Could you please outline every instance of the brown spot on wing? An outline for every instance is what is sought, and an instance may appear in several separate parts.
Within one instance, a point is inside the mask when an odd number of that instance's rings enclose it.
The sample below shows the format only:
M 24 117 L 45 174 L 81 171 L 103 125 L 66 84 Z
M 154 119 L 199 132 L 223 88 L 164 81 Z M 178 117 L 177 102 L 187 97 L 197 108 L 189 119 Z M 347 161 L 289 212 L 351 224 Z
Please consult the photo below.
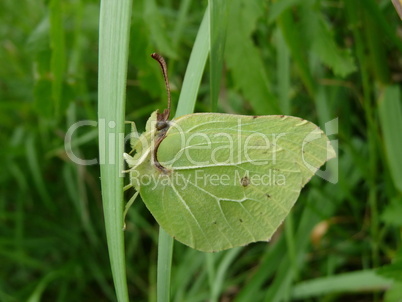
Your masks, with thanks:
M 242 186 L 245 187 L 247 187 L 250 183 L 250 181 L 248 177 L 244 176 L 241 180 L 241 182 L 240 180 Z

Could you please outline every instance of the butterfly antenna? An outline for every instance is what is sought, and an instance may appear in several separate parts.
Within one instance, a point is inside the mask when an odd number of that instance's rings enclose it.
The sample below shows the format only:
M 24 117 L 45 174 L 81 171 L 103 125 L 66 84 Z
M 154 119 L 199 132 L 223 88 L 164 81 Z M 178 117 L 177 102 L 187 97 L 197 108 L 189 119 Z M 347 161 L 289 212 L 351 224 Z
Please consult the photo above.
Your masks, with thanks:
M 169 118 L 171 105 L 171 95 L 169 81 L 167 71 L 167 65 L 163 57 L 160 55 L 156 53 L 152 53 L 151 56 L 154 59 L 160 64 L 164 78 L 168 97 L 168 106 L 166 110 L 165 110 L 163 114 L 166 121 Z

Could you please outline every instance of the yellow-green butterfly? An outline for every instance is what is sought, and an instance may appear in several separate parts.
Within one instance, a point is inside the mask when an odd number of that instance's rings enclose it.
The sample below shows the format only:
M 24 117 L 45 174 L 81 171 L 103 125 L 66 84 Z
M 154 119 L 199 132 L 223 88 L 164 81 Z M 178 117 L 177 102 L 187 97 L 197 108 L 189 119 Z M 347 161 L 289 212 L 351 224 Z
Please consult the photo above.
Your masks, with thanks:
M 155 54 L 151 56 L 161 64 L 168 92 L 168 108 L 161 114 L 156 111 L 152 114 L 147 123 L 145 132 L 139 137 L 133 124 L 131 144 L 135 155 L 123 154 L 129 166 L 130 184 L 141 196 L 147 207 L 163 229 L 177 240 L 195 249 L 208 252 L 220 251 L 258 241 L 268 241 L 287 215 L 297 199 L 302 188 L 325 162 L 336 155 L 321 129 L 312 123 L 297 117 L 279 115 L 263 116 L 250 116 L 215 113 L 198 113 L 186 115 L 169 121 L 170 95 L 165 62 L 161 56 Z

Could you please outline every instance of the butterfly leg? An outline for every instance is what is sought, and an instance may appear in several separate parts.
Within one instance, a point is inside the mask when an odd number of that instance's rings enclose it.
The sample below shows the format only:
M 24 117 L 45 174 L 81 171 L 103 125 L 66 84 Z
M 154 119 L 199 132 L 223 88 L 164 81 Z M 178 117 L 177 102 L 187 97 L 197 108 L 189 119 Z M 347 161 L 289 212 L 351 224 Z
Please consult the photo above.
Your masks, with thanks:
M 139 193 L 138 190 L 133 196 L 127 203 L 125 207 L 125 209 L 123 215 L 123 222 L 124 220 L 123 230 L 127 229 L 126 228 L 125 218 L 129 209 L 134 202 L 137 197 Z

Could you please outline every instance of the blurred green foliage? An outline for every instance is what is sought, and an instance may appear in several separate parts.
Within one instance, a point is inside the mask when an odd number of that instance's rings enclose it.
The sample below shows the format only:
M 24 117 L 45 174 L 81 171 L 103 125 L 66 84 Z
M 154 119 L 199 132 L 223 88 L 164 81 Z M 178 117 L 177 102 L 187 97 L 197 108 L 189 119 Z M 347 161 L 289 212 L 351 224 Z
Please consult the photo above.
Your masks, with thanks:
M 318 297 L 303 297 L 303 301 L 400 301 L 402 189 L 401 161 L 402 24 L 389 0 L 283 0 L 283 1 L 232 0 L 229 6 L 222 84 L 217 107 L 219 111 L 239 114 L 294 114 L 325 126 L 325 123 L 338 117 L 338 131 L 329 138 L 339 141 L 339 161 L 328 166 L 338 181 L 333 185 L 316 177 L 304 189 L 294 211 L 271 243 L 255 243 L 234 252 L 232 250 L 207 256 L 176 243 L 173 257 L 172 301 L 204 301 L 217 296 L 223 301 L 288 301 L 297 298 L 306 280 L 333 277 L 340 282 L 327 291 L 310 284 L 309 290 Z M 105 240 L 98 167 L 77 165 L 66 156 L 63 138 L 71 125 L 80 120 L 97 120 L 98 0 L 3 1 L 0 10 L 0 301 L 116 301 Z M 148 55 L 156 51 L 167 57 L 174 106 L 177 100 L 194 39 L 207 5 L 206 1 L 134 0 L 127 81 L 127 120 L 135 121 L 140 132 L 152 110 L 166 108 L 166 95 L 159 67 Z M 128 215 L 126 231 L 127 279 L 132 301 L 155 301 L 157 226 L 143 204 L 137 200 Z M 73 136 L 73 152 L 86 160 L 98 156 L 96 127 L 81 127 Z M 377 271 L 384 279 L 363 273 L 372 286 L 364 292 L 342 279 L 347 273 L 382 268 Z M 209 74 L 206 72 L 200 87 L 196 111 L 210 111 Z

